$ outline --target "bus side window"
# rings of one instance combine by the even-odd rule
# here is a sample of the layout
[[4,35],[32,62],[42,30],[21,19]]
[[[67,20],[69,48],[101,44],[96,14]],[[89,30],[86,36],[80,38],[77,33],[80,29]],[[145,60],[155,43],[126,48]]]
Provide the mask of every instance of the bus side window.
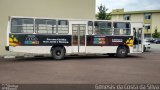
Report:
[[100,34],[99,30],[99,26],[97,21],[95,21],[94,24],[94,33],[95,35]]
[[113,23],[109,22],[107,24],[107,33],[108,35],[112,35],[112,24]]
[[12,18],[11,21],[11,32],[14,33],[33,33],[34,29],[34,20],[30,18]]
[[94,33],[100,35],[112,35],[112,29],[111,26],[112,28],[111,22],[108,22],[104,21],[106,22],[102,21],[95,21],[94,28],[95,29]]
[[56,20],[42,19],[36,19],[35,22],[35,27],[36,25],[35,29],[36,27],[36,31],[37,33],[50,34],[55,34],[56,32]]
[[58,34],[68,34],[69,32],[69,24],[68,20],[58,20]]
[[90,21],[88,23],[88,34],[91,35],[93,34],[93,23],[94,22]]
[[131,33],[131,27],[130,23],[126,23],[126,35],[130,35]]
[[114,35],[130,35],[131,33],[130,23],[120,22],[114,22]]

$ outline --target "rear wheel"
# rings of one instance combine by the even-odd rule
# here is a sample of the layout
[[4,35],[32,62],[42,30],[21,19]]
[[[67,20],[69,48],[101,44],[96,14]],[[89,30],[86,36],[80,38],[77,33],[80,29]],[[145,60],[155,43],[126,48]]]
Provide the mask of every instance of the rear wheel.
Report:
[[128,54],[127,49],[126,47],[119,47],[117,50],[116,56],[120,58],[125,58],[127,55]]
[[65,54],[65,50],[64,47],[56,47],[54,48],[53,48],[51,52],[52,52],[52,57],[57,60],[61,60],[64,59]]

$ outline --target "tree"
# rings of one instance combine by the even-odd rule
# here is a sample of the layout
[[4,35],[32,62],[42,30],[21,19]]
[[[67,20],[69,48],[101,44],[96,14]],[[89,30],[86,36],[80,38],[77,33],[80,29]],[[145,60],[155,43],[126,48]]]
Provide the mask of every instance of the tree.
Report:
[[155,31],[153,35],[153,38],[159,38],[160,37],[160,33],[158,33],[158,30],[156,26]]
[[99,11],[97,15],[96,14],[97,19],[102,20],[110,20],[111,18],[111,13],[107,13],[108,9],[107,10],[105,6],[101,4],[98,8]]

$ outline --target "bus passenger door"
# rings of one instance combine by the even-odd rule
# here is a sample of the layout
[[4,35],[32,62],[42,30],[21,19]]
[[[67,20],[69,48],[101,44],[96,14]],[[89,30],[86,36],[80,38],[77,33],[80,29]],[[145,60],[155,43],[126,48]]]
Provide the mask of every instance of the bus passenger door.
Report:
[[134,41],[134,46],[133,51],[136,52],[143,52],[143,29],[138,27],[134,27],[133,29]]
[[73,49],[72,47],[72,53],[77,54],[83,53],[81,54],[85,53],[86,39],[85,40],[86,30],[86,24],[72,24],[72,45]]

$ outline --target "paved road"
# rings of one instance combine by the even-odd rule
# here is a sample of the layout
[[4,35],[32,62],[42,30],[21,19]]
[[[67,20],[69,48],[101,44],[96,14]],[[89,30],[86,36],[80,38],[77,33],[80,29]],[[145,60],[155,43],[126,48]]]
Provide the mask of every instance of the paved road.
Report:
[[[11,83],[22,84],[74,84],[94,84],[99,83],[97,84],[104,83],[133,83],[131,84],[138,83],[160,83],[160,50],[158,45],[151,45],[154,46],[151,51],[140,54],[129,55],[129,57],[124,59],[114,58],[115,57],[102,56],[98,56],[76,57],[66,57],[65,60],[59,61],[55,61],[50,58],[33,58],[5,60],[1,59],[0,62],[0,83],[8,83],[13,84]],[[158,49],[155,48],[158,47]]]
[[152,50],[151,48],[152,52],[157,53],[155,52],[159,53],[160,51],[160,44],[151,44],[151,46]]

